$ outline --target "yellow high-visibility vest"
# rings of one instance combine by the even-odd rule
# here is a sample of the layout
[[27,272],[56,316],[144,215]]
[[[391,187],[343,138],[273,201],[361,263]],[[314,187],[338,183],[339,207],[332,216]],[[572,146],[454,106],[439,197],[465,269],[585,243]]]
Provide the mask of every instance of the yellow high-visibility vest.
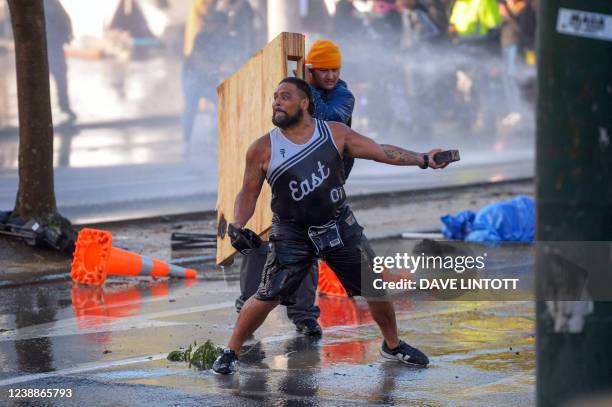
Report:
[[453,6],[451,13],[450,22],[456,29],[457,33],[460,37],[483,36],[491,29],[500,26],[503,20],[498,8],[497,0],[457,0]]

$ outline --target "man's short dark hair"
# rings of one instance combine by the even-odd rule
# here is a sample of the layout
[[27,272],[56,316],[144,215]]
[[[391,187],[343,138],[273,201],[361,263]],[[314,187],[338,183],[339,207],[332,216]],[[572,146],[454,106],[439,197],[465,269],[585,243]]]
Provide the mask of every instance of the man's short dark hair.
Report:
[[299,78],[293,77],[287,77],[279,82],[279,85],[283,83],[290,83],[295,85],[304,95],[308,99],[309,103],[308,107],[308,111],[311,116],[314,116],[315,111],[315,107],[313,102],[313,98],[310,86],[307,82]]

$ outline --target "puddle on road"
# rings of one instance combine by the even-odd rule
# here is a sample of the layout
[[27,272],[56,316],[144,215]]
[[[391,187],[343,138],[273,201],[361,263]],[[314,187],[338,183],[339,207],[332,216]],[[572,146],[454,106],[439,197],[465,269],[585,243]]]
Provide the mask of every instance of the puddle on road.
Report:
[[95,379],[109,380],[124,381],[128,381],[136,379],[158,378],[159,377],[174,375],[184,376],[189,372],[175,369],[148,369],[136,370],[127,370],[103,372],[94,374],[91,377]]

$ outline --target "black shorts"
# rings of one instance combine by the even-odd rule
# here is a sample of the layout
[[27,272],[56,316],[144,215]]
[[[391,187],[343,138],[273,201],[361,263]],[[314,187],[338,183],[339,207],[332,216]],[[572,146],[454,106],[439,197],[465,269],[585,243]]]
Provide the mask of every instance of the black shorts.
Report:
[[295,294],[302,280],[311,270],[313,260],[317,258],[323,259],[335,273],[349,295],[353,296],[378,297],[385,293],[373,288],[374,275],[372,268],[375,255],[363,233],[363,229],[356,221],[351,211],[347,206],[337,219],[340,233],[344,246],[325,254],[318,256],[316,250],[307,233],[307,227],[290,222],[274,222],[270,234],[270,249],[264,269],[261,282],[257,292],[254,298],[264,301],[279,301],[284,305],[291,305],[295,303]]

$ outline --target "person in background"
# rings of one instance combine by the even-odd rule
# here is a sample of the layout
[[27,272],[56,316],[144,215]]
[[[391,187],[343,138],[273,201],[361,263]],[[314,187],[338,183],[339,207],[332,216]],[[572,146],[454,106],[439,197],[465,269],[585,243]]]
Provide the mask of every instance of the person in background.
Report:
[[498,9],[497,0],[456,0],[452,6],[448,28],[450,34],[459,38],[471,38],[486,37],[490,31],[497,29],[502,24],[502,18]]
[[185,58],[182,73],[182,84],[185,106],[182,118],[182,128],[185,156],[189,155],[189,145],[196,117],[198,113],[201,99],[205,98],[207,105],[214,105],[216,101],[216,87],[220,81],[220,73],[231,51],[221,46],[227,37],[227,16],[221,12],[210,10],[202,18],[200,25],[201,30],[195,37],[192,45],[190,54]]
[[334,37],[338,39],[341,44],[345,41],[342,40],[349,40],[356,35],[360,36],[361,20],[356,16],[357,12],[354,6],[352,0],[340,0],[336,5],[336,9],[333,18],[333,31]]
[[49,71],[55,82],[57,91],[58,103],[62,112],[66,114],[69,122],[76,120],[77,116],[71,107],[69,96],[67,74],[67,65],[64,50],[64,45],[70,43],[73,38],[73,32],[71,19],[59,1],[60,0],[45,0],[44,4],[46,31],[48,55]]
[[340,77],[342,62],[340,50],[336,44],[329,40],[318,40],[312,46],[306,58],[305,80],[310,85],[316,112],[314,117],[326,121],[338,121],[348,125],[353,111],[355,100],[346,83]]
[[401,17],[394,0],[379,0],[374,5],[373,11],[381,17],[372,20],[372,27],[377,36],[379,36],[379,44],[392,52],[399,50],[399,46],[402,26]]
[[451,0],[424,0],[423,4],[432,20],[436,25],[440,32],[440,36],[445,36],[448,30],[449,18],[450,6]]
[[504,69],[503,76],[504,91],[509,110],[512,112],[516,110],[518,103],[518,88],[516,82],[516,70],[517,56],[519,51],[520,37],[520,29],[517,16],[526,6],[525,0],[501,0],[499,9],[503,19],[501,30],[501,45]]
[[518,17],[519,23],[521,30],[521,46],[526,54],[526,61],[531,64],[535,63],[535,55],[531,56],[528,53],[535,53],[535,44],[537,24],[536,16],[537,12],[537,0],[527,0],[527,7],[525,7]]
[[222,0],[219,4],[218,9],[228,15],[228,26],[229,36],[227,39],[227,46],[234,50],[234,68],[236,69],[245,62],[246,62],[251,54],[256,51],[256,40],[257,36],[254,28],[255,16],[253,9],[247,0]]
[[395,125],[400,127],[395,131],[399,133],[423,134],[431,132],[431,121],[428,117],[430,110],[425,108],[429,103],[430,96],[435,88],[434,76],[430,72],[434,71],[436,62],[432,44],[440,35],[440,31],[429,15],[428,11],[419,0],[396,0],[396,7],[401,17],[400,54],[401,58],[398,62],[403,68],[405,89],[394,86],[390,87],[389,92],[393,101],[392,106],[394,110]]
[[324,35],[330,31],[332,20],[329,14],[324,0],[308,0],[306,1],[296,1],[296,3],[301,3],[299,7],[300,19],[299,23],[302,28],[302,31],[308,33],[316,33],[320,35]]
[[424,51],[428,42],[439,35],[440,31],[430,16],[426,8],[417,0],[397,0],[396,5],[401,17],[402,25],[400,40],[400,51],[409,51],[413,55],[416,51],[420,53]]
[[184,45],[183,50],[185,59],[192,54],[196,36],[202,31],[202,20],[209,12],[214,11],[217,0],[193,0],[189,10],[186,22],[184,36]]
[[216,88],[221,79],[221,71],[230,51],[222,47],[223,42],[227,35],[227,16],[223,13],[214,11],[204,16],[202,31],[196,36],[191,54],[185,61],[183,69],[183,90],[185,101],[185,108],[183,116],[183,134],[186,151],[188,148],[196,116],[198,112],[200,99],[204,98],[210,103],[216,103]]

